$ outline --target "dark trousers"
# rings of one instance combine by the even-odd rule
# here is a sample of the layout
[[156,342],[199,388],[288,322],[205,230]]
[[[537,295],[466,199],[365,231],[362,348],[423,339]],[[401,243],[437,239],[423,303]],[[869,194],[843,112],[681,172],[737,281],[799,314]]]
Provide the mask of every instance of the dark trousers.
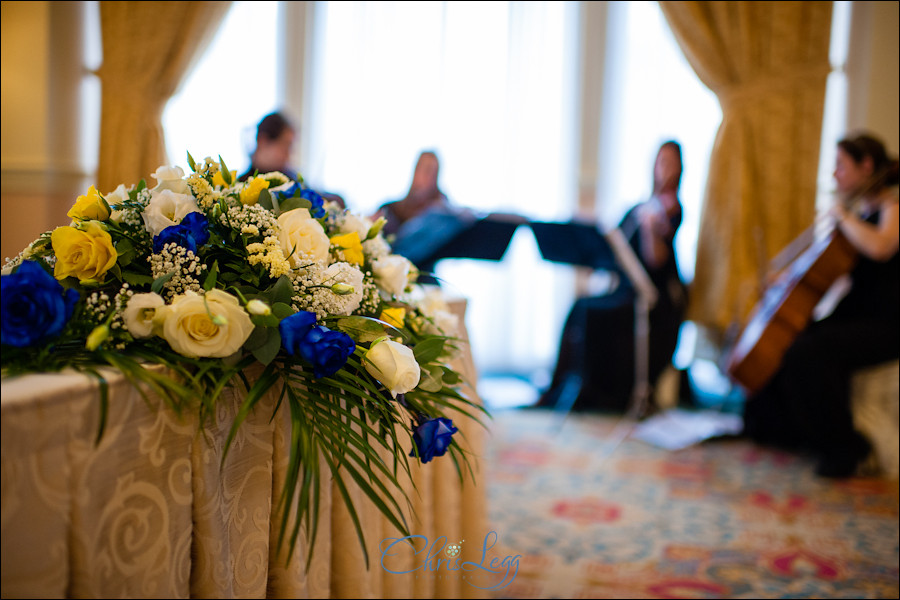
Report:
[[813,323],[801,333],[787,353],[778,372],[762,391],[747,400],[744,413],[745,433],[757,441],[789,448],[808,450],[820,455],[839,453],[845,449],[858,447],[860,435],[854,428],[850,400],[851,377],[856,370],[895,359],[900,355],[900,345],[897,324],[873,319],[828,319]]
[[[558,358],[551,385],[538,402],[539,407],[569,406],[576,411],[590,410],[620,412],[627,409],[632,395],[635,368],[634,297],[629,288],[609,295],[583,298],[576,301],[566,321],[561,338]],[[673,317],[663,303],[650,314],[650,336],[648,379],[652,386],[670,362],[677,343],[680,317]]]

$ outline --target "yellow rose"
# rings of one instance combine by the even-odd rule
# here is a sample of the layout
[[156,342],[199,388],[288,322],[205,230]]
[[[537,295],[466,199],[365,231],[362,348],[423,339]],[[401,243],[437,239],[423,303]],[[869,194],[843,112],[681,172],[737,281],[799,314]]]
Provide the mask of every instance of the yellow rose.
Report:
[[269,183],[266,179],[259,177],[255,177],[247,182],[247,184],[240,190],[240,199],[243,205],[253,205],[257,203],[261,190],[269,188]]
[[382,310],[380,319],[398,328],[403,327],[405,319],[406,311],[403,307],[389,307]]
[[102,281],[105,274],[116,263],[117,255],[110,235],[102,224],[97,221],[86,221],[80,228],[72,227],[58,227],[51,234],[51,243],[57,258],[54,275],[59,280],[73,275],[83,282],[89,280]]
[[[213,175],[212,184],[215,186],[228,187],[221,170],[219,170]],[[233,184],[237,179],[237,171],[233,170],[231,173],[231,180]],[[258,191],[257,196],[258,198]]]
[[93,220],[104,221],[108,219],[110,215],[110,209],[108,204],[101,196],[94,186],[91,185],[86,195],[78,196],[76,202],[67,214],[70,218],[85,221]]
[[224,358],[232,355],[240,349],[255,328],[249,316],[240,305],[238,299],[218,289],[212,289],[203,296],[190,291],[175,297],[170,305],[157,308],[153,324],[160,328],[160,334],[176,352],[187,357],[205,357]]
[[364,260],[363,250],[359,235],[355,230],[349,233],[336,235],[330,238],[330,242],[341,249],[347,262],[359,265],[363,264]]

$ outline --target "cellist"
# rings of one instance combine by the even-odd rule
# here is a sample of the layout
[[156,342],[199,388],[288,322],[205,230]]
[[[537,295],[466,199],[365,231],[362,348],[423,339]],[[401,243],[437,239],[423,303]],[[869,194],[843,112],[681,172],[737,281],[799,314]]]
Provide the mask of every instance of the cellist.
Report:
[[900,228],[897,189],[897,161],[888,157],[883,142],[870,135],[862,134],[848,137],[838,142],[834,175],[838,198],[827,216],[858,252],[858,261],[850,273],[850,287],[829,316],[812,323],[801,332],[785,355],[777,373],[761,390],[747,399],[744,414],[744,433],[756,441],[800,451],[811,451],[817,458],[816,474],[824,477],[841,478],[852,476],[871,450],[868,440],[854,428],[850,402],[850,381],[855,370],[900,358]]

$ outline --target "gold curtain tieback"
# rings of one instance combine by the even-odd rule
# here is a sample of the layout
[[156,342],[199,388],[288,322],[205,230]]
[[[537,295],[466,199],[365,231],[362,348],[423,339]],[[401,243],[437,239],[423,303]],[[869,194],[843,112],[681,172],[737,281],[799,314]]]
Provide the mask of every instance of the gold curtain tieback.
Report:
[[752,103],[757,103],[764,98],[776,94],[786,94],[823,85],[831,70],[828,66],[797,68],[784,72],[757,77],[745,83],[740,82],[726,86],[719,90],[714,90],[723,110],[746,107]]

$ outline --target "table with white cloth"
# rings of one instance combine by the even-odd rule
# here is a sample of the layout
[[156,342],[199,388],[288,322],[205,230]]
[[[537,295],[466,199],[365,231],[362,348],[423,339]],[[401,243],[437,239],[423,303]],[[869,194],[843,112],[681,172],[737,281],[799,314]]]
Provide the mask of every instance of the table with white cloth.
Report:
[[[2,597],[108,597],[173,598],[198,597],[237,598],[266,597],[371,598],[486,597],[488,593],[467,581],[465,571],[432,570],[420,564],[423,554],[406,556],[407,568],[384,569],[380,559],[384,539],[400,537],[396,529],[348,478],[348,487],[358,511],[368,551],[368,567],[352,519],[338,491],[324,474],[317,539],[311,555],[302,532],[290,561],[276,543],[281,524],[278,503],[289,455],[290,423],[286,405],[276,409],[274,393],[263,398],[241,426],[222,465],[223,448],[241,401],[240,393],[229,389],[217,404],[213,418],[201,428],[196,414],[178,416],[152,393],[147,399],[120,374],[104,369],[109,382],[109,407],[105,432],[97,442],[101,396],[96,378],[75,373],[29,375],[2,380]],[[453,439],[470,452],[474,475],[461,482],[449,454],[425,464],[410,460],[411,478],[402,480],[411,504],[402,503],[411,533],[434,541],[443,536],[447,544],[483,540],[488,532],[484,468],[480,463],[486,428],[453,411],[450,416],[460,431]],[[467,344],[453,365],[473,384],[463,391],[477,401],[475,370]],[[464,299],[451,301],[465,339]]]

